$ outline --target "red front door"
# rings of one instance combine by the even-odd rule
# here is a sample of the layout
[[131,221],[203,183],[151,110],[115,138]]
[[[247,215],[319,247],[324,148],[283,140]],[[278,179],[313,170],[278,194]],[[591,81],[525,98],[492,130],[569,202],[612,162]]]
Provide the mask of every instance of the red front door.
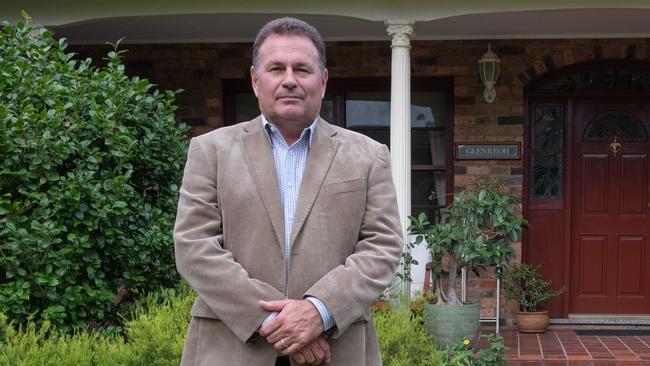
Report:
[[571,175],[573,196],[571,200],[572,221],[570,304],[569,313],[650,314],[650,143],[647,136],[650,126],[650,100],[581,99],[573,102],[573,166]]

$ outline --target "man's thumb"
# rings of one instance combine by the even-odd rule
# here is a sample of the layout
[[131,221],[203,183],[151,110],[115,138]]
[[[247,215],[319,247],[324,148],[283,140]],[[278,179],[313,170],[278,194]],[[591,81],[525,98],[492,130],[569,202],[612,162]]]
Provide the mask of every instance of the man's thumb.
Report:
[[262,308],[264,311],[278,312],[282,310],[286,304],[286,300],[266,301],[261,300],[257,302]]

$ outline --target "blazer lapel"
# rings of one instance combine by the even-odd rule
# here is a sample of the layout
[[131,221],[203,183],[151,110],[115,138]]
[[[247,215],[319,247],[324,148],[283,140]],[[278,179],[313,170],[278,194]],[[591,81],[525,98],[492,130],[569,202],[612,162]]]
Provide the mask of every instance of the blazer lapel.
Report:
[[284,249],[284,222],[280,199],[280,193],[273,155],[268,137],[263,128],[260,118],[258,117],[242,125],[243,133],[243,141],[244,155],[254,181],[265,208],[270,219],[280,246]]
[[305,168],[302,180],[292,227],[290,244],[293,248],[293,244],[305,221],[321,188],[328,171],[330,167],[338,147],[338,140],[331,138],[337,133],[326,120],[321,119],[316,126]]

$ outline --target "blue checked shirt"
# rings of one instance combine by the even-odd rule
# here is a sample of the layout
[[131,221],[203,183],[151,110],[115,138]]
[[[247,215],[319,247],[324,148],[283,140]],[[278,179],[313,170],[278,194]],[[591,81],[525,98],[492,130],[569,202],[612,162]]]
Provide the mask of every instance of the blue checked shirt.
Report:
[[[318,121],[318,116],[308,128],[304,129],[299,139],[293,145],[289,146],[279,130],[262,115],[261,120],[270,142],[273,153],[276,171],[279,183],[281,204],[283,209],[285,238],[285,250],[284,254],[285,262],[289,258],[291,249],[290,244],[293,220],[298,198],[299,190],[315,128]],[[323,302],[319,298],[307,296],[306,300],[310,301],[318,310],[322,318],[325,332],[334,326],[334,319]],[[273,312],[265,319],[264,324],[276,316],[278,312]]]

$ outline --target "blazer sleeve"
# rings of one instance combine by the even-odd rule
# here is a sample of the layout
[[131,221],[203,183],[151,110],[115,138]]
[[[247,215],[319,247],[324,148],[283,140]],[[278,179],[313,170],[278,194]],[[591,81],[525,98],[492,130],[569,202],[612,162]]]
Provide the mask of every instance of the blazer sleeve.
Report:
[[217,156],[207,156],[202,148],[200,139],[194,138],[190,143],[180,194],[174,232],[176,265],[179,272],[218,318],[222,321],[244,342],[250,339],[268,314],[257,305],[258,300],[278,300],[284,298],[283,294],[269,284],[250,277],[247,272],[234,258],[231,252],[223,248],[222,216],[218,201],[217,172]]
[[403,248],[403,239],[395,190],[391,174],[389,153],[386,145],[381,145],[368,172],[368,184],[365,211],[354,252],[346,259],[345,263],[331,270],[307,291],[305,295],[319,298],[328,308],[335,320],[336,328],[333,337],[338,337],[346,331],[350,324],[362,318],[371,304],[390,283],[395,275],[395,271],[400,259]]

